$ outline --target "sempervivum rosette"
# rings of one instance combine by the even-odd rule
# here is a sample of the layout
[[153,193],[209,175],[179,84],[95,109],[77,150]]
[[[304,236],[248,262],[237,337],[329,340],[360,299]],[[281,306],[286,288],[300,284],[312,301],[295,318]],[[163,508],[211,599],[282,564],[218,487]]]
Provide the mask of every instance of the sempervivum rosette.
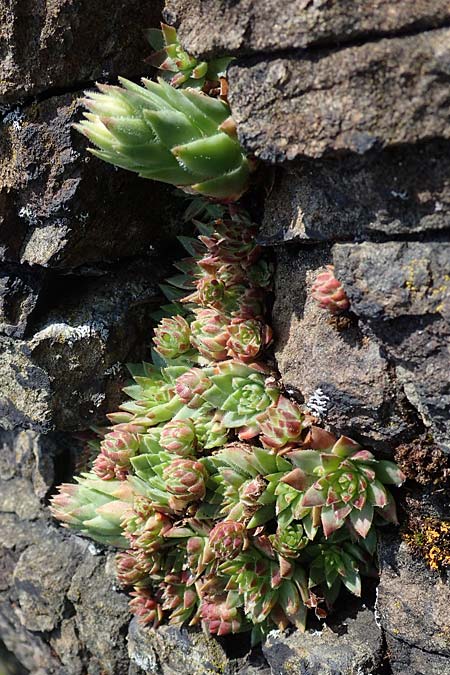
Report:
[[363,538],[367,536],[376,510],[387,520],[396,522],[394,500],[384,484],[401,485],[405,478],[399,468],[392,462],[385,460],[377,460],[373,454],[348,437],[341,436],[332,446],[324,448],[322,452],[315,450],[304,450],[294,451],[288,455],[291,461],[312,483],[303,496],[301,502],[303,507],[321,507],[321,521],[326,538],[343,525],[348,518],[356,532]]
[[232,320],[228,327],[229,337],[227,343],[228,355],[245,363],[250,363],[256,360],[264,349],[270,344],[272,337],[272,330],[264,323],[255,319],[239,319]]
[[69,526],[102,542],[126,549],[116,557],[117,578],[122,586],[134,589],[129,607],[143,625],[157,627],[163,618],[176,627],[201,625],[207,633],[221,636],[251,630],[252,644],[264,638],[272,630],[294,626],[303,631],[309,609],[322,619],[343,587],[360,596],[362,574],[373,574],[370,563],[376,549],[376,523],[395,520],[395,506],[386,484],[399,485],[404,477],[394,463],[379,459],[354,441],[310,425],[311,417],[294,401],[281,394],[274,373],[261,360],[272,335],[265,322],[266,292],[271,285],[270,265],[265,265],[255,239],[255,227],[241,209],[197,202],[190,211],[215,221],[195,223],[202,239],[180,238],[190,257],[178,265],[179,272],[164,290],[171,305],[164,306],[156,318],[154,365],[130,366],[134,382],[124,389],[131,399],[108,417],[113,425],[102,441],[92,473],[78,479],[78,485],[64,486],[53,500],[53,514]]
[[197,438],[195,425],[192,419],[188,418],[186,419],[174,419],[166,423],[162,428],[159,440],[160,445],[169,452],[184,457],[194,455],[197,447]]
[[210,377],[212,385],[203,395],[204,399],[223,413],[222,423],[227,427],[239,430],[239,438],[248,439],[257,435],[259,428],[257,420],[257,416],[279,397],[279,392],[276,387],[267,384],[267,377],[260,371],[235,361],[226,361],[215,365],[215,374]]
[[192,502],[201,500],[204,496],[206,491],[205,482],[207,478],[207,473],[205,467],[199,462],[188,459],[180,458],[172,461],[164,468],[163,477],[167,489],[172,495],[169,500],[169,505],[176,511],[182,511],[186,506]]
[[350,305],[350,303],[340,281],[336,279],[334,272],[334,266],[328,264],[326,271],[319,273],[314,282],[311,291],[311,295],[321,308],[329,310],[333,314],[338,314],[348,309]]
[[191,325],[191,342],[201,355],[210,360],[219,361],[227,358],[227,350],[226,346],[229,335],[228,332],[228,321],[225,315],[216,310],[209,308],[195,310],[195,318]]
[[176,90],[161,79],[157,83],[144,79],[144,87],[119,77],[122,87],[98,84],[99,92],[87,92],[83,102],[90,112],[84,114],[86,119],[74,126],[97,146],[97,150],[90,149],[94,155],[114,165],[136,172],[142,177],[169,183],[220,200],[236,201],[248,187],[250,165],[235,135],[233,126],[229,121],[230,111],[226,103],[192,90]]
[[164,358],[170,360],[175,359],[185,354],[191,350],[190,337],[191,333],[189,325],[185,318],[177,315],[170,318],[163,318],[155,330],[155,335],[153,339],[156,351]]

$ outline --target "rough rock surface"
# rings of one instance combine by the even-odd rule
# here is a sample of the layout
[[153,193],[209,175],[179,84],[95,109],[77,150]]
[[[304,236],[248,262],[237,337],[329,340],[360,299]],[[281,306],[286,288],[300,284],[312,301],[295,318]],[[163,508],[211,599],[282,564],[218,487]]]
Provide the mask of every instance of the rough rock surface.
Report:
[[377,611],[386,634],[388,648],[391,655],[392,672],[396,675],[407,673],[426,673],[432,675],[448,675],[450,671],[450,622],[448,610],[450,599],[450,584],[445,582],[438,573],[428,570],[422,561],[413,558],[405,543],[399,543],[397,536],[386,536],[382,539],[379,553],[381,572],[381,578],[378,590]]
[[271,668],[272,673],[282,675],[303,675],[308,672],[317,675],[371,675],[380,668],[383,657],[382,633],[375,621],[373,613],[368,609],[360,609],[354,617],[347,618],[341,623],[337,633],[327,626],[320,631],[310,631],[303,634],[296,632],[288,636],[275,632],[271,633],[263,648],[263,652]]
[[127,673],[128,661],[125,637],[129,617],[126,596],[116,590],[113,571],[113,556],[99,549],[88,541],[67,533],[52,522],[43,501],[54,481],[55,461],[59,480],[70,475],[68,444],[61,436],[42,436],[30,431],[17,434],[2,432],[0,439],[0,530],[2,534],[0,549],[0,633],[7,648],[18,656],[24,667],[34,675],[99,675],[103,673]]
[[40,0],[25,3],[20,0],[1,1],[0,6],[0,69],[2,76],[0,87],[0,100],[13,101],[51,89],[58,89],[101,78],[110,79],[119,73],[139,74],[139,63],[148,50],[142,29],[158,23],[162,6],[162,0],[144,4],[135,0],[113,0],[107,4],[85,0],[75,3],[65,0],[56,0],[48,4]]
[[161,294],[154,280],[162,277],[161,268],[151,257],[118,266],[95,277],[66,276],[58,280],[58,291],[47,290],[45,312],[36,313],[28,326],[26,339],[1,338],[0,366],[0,426],[7,429],[22,427],[44,430],[55,427],[59,430],[81,430],[94,423],[103,424],[105,413],[115,408],[122,400],[121,388],[128,377],[125,363],[140,360],[146,356],[150,340],[151,314],[161,301]]
[[[70,126],[81,117],[82,106],[77,100],[82,90],[28,105],[4,116],[0,128],[0,259],[33,265],[71,269],[98,261],[110,261],[145,252],[161,237],[161,233],[170,234],[170,203],[168,189],[161,184],[141,179],[129,172],[119,171],[86,153],[87,141]],[[149,198],[154,208],[148,209]]]
[[316,241],[358,239],[375,237],[418,234],[422,232],[449,229],[450,222],[450,142],[439,139],[419,144],[388,148],[381,152],[374,151],[362,156],[354,154],[341,158],[298,161],[277,172],[276,179],[265,203],[264,221],[261,236],[265,242],[275,244],[293,240]]
[[238,137],[248,151],[270,162],[288,160],[304,156],[316,158],[344,151],[362,154],[375,147],[418,142],[437,136],[449,139],[448,61],[450,53],[450,29],[442,29],[406,37],[387,39],[356,46],[297,54],[283,58],[247,59],[231,64],[229,71],[231,108],[238,127]]
[[[85,141],[68,126],[79,117],[78,95],[97,78],[112,81],[118,73],[134,78],[148,71],[142,60],[149,53],[140,30],[159,21],[160,2],[138,6],[135,0],[27,2],[0,0],[1,135],[0,142],[0,424],[4,426],[0,459],[0,638],[33,675],[129,675],[216,672],[226,675],[335,674],[450,675],[447,582],[408,551],[395,530],[384,538],[379,551],[382,569],[376,624],[370,611],[351,612],[319,633],[272,635],[262,652],[243,657],[246,644],[208,641],[199,634],[166,629],[146,636],[132,623],[129,634],[126,598],[113,584],[112,555],[57,527],[50,519],[44,502],[53,485],[71,477],[74,439],[65,432],[102,421],[104,411],[116,404],[124,374],[118,363],[141,358],[149,342],[149,317],[177,226],[182,204],[169,189],[87,158]],[[276,356],[286,387],[313,403],[328,427],[351,435],[385,453],[410,440],[448,444],[448,306],[450,184],[448,71],[450,10],[447,0],[371,0],[367,2],[287,0],[281,13],[279,0],[166,0],[166,19],[178,22],[183,45],[198,54],[229,53],[239,57],[230,69],[230,98],[240,137],[248,149],[271,162],[284,162],[271,186],[268,171],[262,241],[279,245],[274,314]],[[317,272],[332,261],[352,302],[350,314],[333,319],[311,301],[309,290]],[[412,482],[405,490],[428,515],[429,501]],[[58,433],[38,434],[23,427],[42,430],[56,427]]]
[[342,281],[350,298],[352,310],[373,330],[395,364],[397,379],[411,403],[419,412],[425,425],[430,428],[435,441],[450,453],[450,387],[447,375],[449,366],[448,347],[450,336],[450,243],[443,241],[429,242],[398,242],[351,244],[336,245],[333,249],[333,259],[337,276]]
[[276,297],[273,313],[275,336],[275,355],[286,389],[299,393],[306,402],[312,397],[324,396],[322,418],[333,430],[353,436],[357,434],[360,440],[384,448],[392,447],[409,434],[412,410],[396,384],[391,366],[384,356],[374,335],[362,333],[358,322],[348,318],[339,319],[333,318],[312,300],[309,292],[316,275],[330,260],[329,250],[313,250],[292,248],[280,250],[277,256]]
[[142,630],[134,619],[130,625],[128,637],[128,647],[130,658],[149,675],[177,675],[181,673],[188,675],[220,675],[228,670],[227,657],[225,652],[215,639],[206,636],[200,631],[188,631],[184,629],[180,630],[172,626],[163,626],[159,629],[150,631]]
[[221,53],[238,53],[269,52],[303,48],[324,43],[341,44],[353,41],[398,33],[422,30],[448,24],[450,17],[450,10],[446,0],[436,0],[431,4],[425,0],[397,0],[394,4],[388,0],[372,0],[354,3],[349,11],[347,0],[341,0],[331,3],[326,0],[288,0],[283,3],[283,13],[278,16],[279,5],[276,0],[233,0],[167,0],[165,14],[166,20],[177,25],[183,45],[193,54],[205,56]]

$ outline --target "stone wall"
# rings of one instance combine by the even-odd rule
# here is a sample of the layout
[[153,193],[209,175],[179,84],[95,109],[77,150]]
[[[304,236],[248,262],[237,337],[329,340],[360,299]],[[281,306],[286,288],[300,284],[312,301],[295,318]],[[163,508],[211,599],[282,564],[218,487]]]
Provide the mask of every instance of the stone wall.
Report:
[[[114,588],[110,554],[62,530],[50,521],[44,502],[55,483],[72,475],[78,442],[70,435],[100,421],[117,402],[125,374],[121,364],[146,355],[150,314],[160,300],[157,283],[167,268],[182,205],[165,186],[138,179],[87,157],[84,142],[69,126],[79,115],[78,96],[97,79],[111,82],[118,73],[133,78],[145,73],[146,46],[140,28],[158,24],[162,8],[158,2],[140,4],[133,0],[37,3],[0,0],[0,102],[0,425],[3,429],[0,469],[0,638],[32,674],[76,675],[268,674],[354,675],[450,675],[449,583],[444,574],[429,569],[393,529],[382,537],[379,552],[381,579],[377,590],[369,584],[364,604],[348,604],[323,630],[285,636],[273,634],[262,650],[245,657],[246,645],[225,644],[168,628],[145,636],[128,617],[125,595]],[[379,453],[401,459],[410,479],[399,495],[401,518],[449,518],[449,472],[445,469],[450,446],[449,324],[450,320],[450,67],[450,7],[445,0],[348,1],[308,0],[166,0],[165,19],[177,25],[183,45],[195,55],[234,54],[237,58],[229,69],[231,107],[243,146],[264,161],[264,187],[255,192],[263,205],[261,243],[274,249],[277,265],[274,308],[275,356],[286,388],[301,401],[320,395],[325,425],[373,446]],[[318,271],[331,262],[352,303],[346,319],[332,319],[312,302],[308,291]]]

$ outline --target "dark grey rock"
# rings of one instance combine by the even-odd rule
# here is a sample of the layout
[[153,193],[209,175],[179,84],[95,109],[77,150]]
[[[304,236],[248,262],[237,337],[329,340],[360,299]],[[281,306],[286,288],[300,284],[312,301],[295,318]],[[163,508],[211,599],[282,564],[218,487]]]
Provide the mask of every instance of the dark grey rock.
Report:
[[[118,674],[124,672],[128,665],[127,651],[125,641],[126,630],[130,619],[127,596],[123,593],[119,593],[116,583],[114,569],[114,555],[96,556],[91,554],[85,557],[73,577],[67,596],[68,600],[72,603],[75,611],[75,619],[76,633],[84,647],[90,654],[88,673],[93,675],[104,671]],[[90,550],[95,552],[95,546]],[[64,655],[67,660],[66,651]]]
[[[30,544],[21,555],[15,568],[13,577],[14,591],[18,600],[18,610],[22,617],[22,623],[27,630],[34,631],[51,631],[62,619],[66,594],[69,589],[72,577],[82,558],[82,550],[77,542],[64,541],[55,533],[50,533],[40,542]],[[22,486],[15,481],[15,488],[23,492]]]
[[315,158],[345,152],[363,154],[375,147],[418,142],[434,137],[449,138],[447,80],[450,49],[450,30],[442,29],[407,37],[387,39],[339,49],[299,53],[287,57],[242,59],[229,67],[231,109],[238,128],[238,135],[246,150],[267,161],[278,162],[307,156]]
[[138,361],[145,356],[150,340],[151,313],[159,304],[162,296],[155,282],[162,272],[152,259],[143,259],[117,267],[99,277],[65,277],[58,279],[58,292],[51,306],[52,294],[47,294],[48,304],[37,313],[28,328],[28,340],[3,339],[4,348],[0,353],[0,380],[2,384],[0,399],[0,425],[7,429],[22,428],[71,430],[84,429],[94,423],[104,424],[104,414],[117,407],[124,398],[121,388],[128,377],[125,363],[132,361]]
[[450,598],[450,584],[444,582],[438,572],[429,571],[422,560],[413,557],[404,542],[400,543],[397,536],[386,536],[381,539],[379,554],[381,570],[380,584],[378,588],[377,611],[382,628],[386,633],[392,671],[397,675],[409,674],[414,675],[448,675],[450,671],[450,625],[448,609]]
[[450,143],[443,141],[431,141],[423,144],[389,148],[381,152],[369,153],[362,157],[355,155],[329,160],[306,160],[278,169],[275,183],[266,200],[261,237],[265,242],[273,244],[293,240],[332,241],[352,238],[365,239],[376,236],[411,235],[421,232],[450,228],[450,194],[448,177],[450,173]]
[[432,3],[422,0],[398,0],[394,4],[386,0],[374,0],[353,4],[350,12],[347,1],[341,0],[331,3],[324,0],[288,0],[283,3],[282,13],[278,0],[233,0],[166,0],[165,18],[179,26],[179,36],[186,49],[197,55],[236,53],[268,52],[301,48],[324,43],[341,44],[363,38],[429,28],[444,25],[450,17],[449,7],[445,0],[436,0]]
[[40,269],[32,270],[26,266],[12,265],[3,262],[0,266],[0,334],[15,337],[23,337],[29,318],[36,306],[42,285],[44,275]]
[[419,412],[425,425],[430,428],[435,440],[445,450],[450,451],[450,427],[448,411],[450,407],[450,389],[447,375],[449,371],[448,345],[450,337],[450,245],[443,240],[429,243],[413,242],[399,242],[351,244],[336,245],[332,250],[336,276],[341,280],[351,301],[352,311],[373,330],[395,364],[397,377],[411,403]]
[[174,233],[171,227],[173,203],[172,190],[163,184],[144,180],[129,172],[116,169],[86,153],[87,141],[70,126],[80,119],[82,106],[77,100],[80,92],[58,96],[27,106],[12,120],[7,116],[0,125],[0,154],[4,159],[0,163],[0,259],[34,265],[71,269],[97,261],[105,262],[146,252],[155,244]]
[[161,626],[156,630],[142,629],[134,618],[130,625],[128,636],[128,648],[130,658],[148,675],[211,675],[217,675],[228,672],[226,654],[218,642],[213,638],[206,636],[201,632],[177,628],[173,626]]
[[75,4],[57,0],[49,5],[42,3],[23,4],[20,0],[11,0],[0,5],[0,40],[1,48],[0,67],[2,78],[0,89],[0,100],[14,102],[23,97],[44,92],[49,89],[73,87],[74,83],[80,83],[101,78],[110,78],[118,74],[131,76],[142,72],[142,61],[149,50],[141,29],[159,24],[162,1],[156,0],[150,3],[143,3],[133,0],[124,3],[120,0],[112,0],[107,4],[82,0]]
[[450,675],[450,658],[445,656],[412,647],[399,640],[394,639],[389,635],[386,636],[386,644],[389,655],[392,675]]
[[275,354],[283,382],[288,391],[293,390],[299,392],[306,401],[319,390],[328,398],[324,420],[327,425],[339,433],[345,433],[371,445],[385,449],[394,446],[410,432],[412,419],[404,397],[394,378],[392,369],[382,353],[376,339],[363,335],[357,322],[349,318],[337,320],[315,303],[310,296],[309,289],[317,274],[330,259],[329,253],[305,248],[288,247],[278,249],[276,275],[276,297],[273,312],[273,321],[275,333]]
[[[60,436],[43,436],[28,431],[17,434],[3,433],[1,439],[0,488],[0,637],[6,646],[33,675],[121,675],[127,672],[129,664],[125,637],[129,616],[126,595],[116,589],[112,554],[106,555],[102,548],[57,526],[50,520],[48,510],[40,499],[50,490],[53,479],[52,458],[57,460],[56,472],[62,477],[68,471],[69,455],[61,452]],[[26,504],[33,504],[34,510],[29,509]]]
[[349,618],[343,622],[341,631],[335,632],[326,626],[320,631],[295,632],[288,636],[275,631],[269,634],[268,640],[263,646],[263,652],[271,668],[271,672],[278,675],[305,675],[310,673],[316,675],[373,675],[381,665],[383,654],[382,634],[371,611],[367,609],[361,609],[354,618]]

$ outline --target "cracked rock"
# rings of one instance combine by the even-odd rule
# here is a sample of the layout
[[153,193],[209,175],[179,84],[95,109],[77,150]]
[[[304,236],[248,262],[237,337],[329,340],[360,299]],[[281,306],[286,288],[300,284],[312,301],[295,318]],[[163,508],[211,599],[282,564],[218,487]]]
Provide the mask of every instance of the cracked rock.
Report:
[[450,29],[442,29],[405,37],[388,39],[338,49],[299,53],[286,57],[242,59],[229,67],[231,109],[237,125],[239,138],[247,151],[267,161],[278,162],[304,157],[317,158],[343,152],[363,154],[373,148],[418,142],[434,137],[450,138],[447,77],[450,52]]
[[201,675],[217,675],[227,672],[227,658],[224,651],[216,639],[205,636],[202,632],[183,629],[179,629],[173,626],[161,626],[156,630],[142,629],[134,618],[130,625],[128,637],[128,648],[130,658],[148,675]]
[[309,290],[317,274],[329,260],[327,252],[290,248],[279,248],[276,272],[276,297],[273,313],[275,336],[275,354],[284,386],[301,394],[306,401],[312,396],[325,395],[324,423],[337,432],[358,438],[363,442],[386,449],[394,446],[411,432],[411,417],[407,403],[392,374],[389,364],[382,353],[376,339],[361,333],[358,323],[350,318],[335,319],[312,300]]
[[[63,439],[56,435],[40,435],[30,431],[16,434],[3,432],[1,436],[0,487],[0,635],[6,646],[32,675],[122,675],[129,671],[125,637],[129,616],[126,595],[116,589],[113,568],[113,555],[105,555],[104,549],[57,526],[50,519],[48,511],[41,499],[49,490],[53,481],[53,461],[56,457],[58,480],[69,474],[70,459]],[[20,504],[34,503],[35,508],[32,512]],[[4,495],[15,494],[15,501],[5,501]]]
[[80,83],[101,78],[111,78],[118,74],[132,76],[142,72],[142,60],[149,49],[141,29],[159,24],[162,1],[158,0],[148,3],[142,3],[137,0],[111,0],[107,4],[82,0],[75,3],[59,0],[48,3],[35,2],[28,0],[10,0],[0,4],[0,42],[2,46],[0,60],[1,81],[0,86],[0,101],[13,101],[53,89],[72,87],[74,82]]
[[331,3],[326,0],[286,0],[283,4],[283,13],[279,14],[280,6],[278,0],[235,0],[231,3],[227,0],[166,0],[165,16],[168,21],[177,24],[180,38],[185,48],[192,54],[206,56],[213,54],[267,52],[297,49],[326,43],[341,44],[363,38],[420,30],[444,25],[450,18],[450,10],[446,0],[434,0],[432,4],[425,0],[397,0],[394,4],[389,0],[374,0],[352,4],[351,11],[345,0],[341,0]]
[[104,424],[104,415],[119,405],[123,399],[121,389],[128,376],[125,363],[140,361],[145,355],[150,338],[151,313],[160,302],[160,292],[155,282],[161,273],[160,268],[150,259],[127,264],[96,278],[63,277],[58,283],[58,296],[47,295],[49,307],[36,316],[27,340],[3,339],[4,348],[0,353],[0,380],[3,384],[0,396],[0,425],[7,429],[20,427],[41,430],[52,428],[69,431],[84,429],[95,423]]
[[377,609],[383,629],[386,633],[392,671],[396,675],[403,675],[407,673],[413,675],[450,675],[450,625],[448,609],[450,601],[450,586],[440,576],[438,572],[429,571],[422,560],[413,558],[404,542],[399,542],[397,537],[385,535],[381,540],[379,555],[381,570],[381,577],[378,592]]
[[341,280],[349,297],[352,309],[363,322],[370,326],[396,366],[396,376],[410,402],[418,411],[425,425],[430,428],[436,442],[446,451],[450,451],[450,423],[448,413],[450,402],[450,389],[448,380],[449,362],[448,347],[450,336],[450,244],[444,241],[430,242],[398,242],[351,244],[336,245],[333,249],[336,276]]
[[288,635],[274,631],[269,636],[267,641],[263,646],[263,652],[271,668],[271,673],[279,675],[304,675],[308,673],[316,675],[373,675],[381,665],[383,652],[382,635],[375,621],[373,613],[368,609],[361,609],[354,617],[346,619],[340,626],[340,630],[334,632],[329,626],[324,626],[321,631],[294,632]]
[[0,126],[0,259],[30,265],[69,270],[98,261],[103,263],[149,251],[153,245],[173,233],[171,229],[173,198],[168,199],[168,187],[162,184],[139,178],[130,172],[120,171],[86,153],[87,141],[70,126],[80,118],[82,107],[77,98],[83,91],[72,94],[55,96],[41,102],[34,103],[23,109],[15,121],[6,116]]
[[343,240],[352,238],[365,239],[377,236],[416,235],[422,232],[440,231],[450,227],[450,143],[441,139],[420,144],[389,148],[383,151],[326,160],[308,160],[296,162],[279,169],[276,181],[265,202],[264,220],[260,236],[266,244],[273,244],[297,240],[324,241]]

